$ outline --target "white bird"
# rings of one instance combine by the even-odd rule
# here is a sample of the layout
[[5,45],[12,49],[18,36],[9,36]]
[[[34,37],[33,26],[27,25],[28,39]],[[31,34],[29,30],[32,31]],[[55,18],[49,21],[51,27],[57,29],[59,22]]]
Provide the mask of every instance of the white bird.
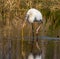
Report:
[[[42,16],[41,12],[38,10],[34,8],[32,8],[28,10],[26,14],[26,19],[23,25],[23,28],[25,26],[25,22],[28,21],[30,23],[38,22],[43,23]],[[40,27],[39,26],[39,28],[40,28]]]
[[[43,22],[43,20],[42,15],[40,11],[34,8],[32,8],[28,10],[26,14],[26,17],[22,27],[24,27],[26,25],[26,21],[27,21],[32,24],[32,33],[33,35],[32,34],[33,38],[32,44],[34,41],[34,32],[33,23],[35,22],[39,22],[41,25]],[[34,58],[32,54],[30,54],[28,58],[29,59],[34,59]],[[39,26],[36,31],[36,35],[37,34],[39,29],[40,29],[41,26]],[[40,50],[39,45],[36,43],[36,45],[39,50]],[[36,59],[39,58],[41,59],[41,56],[36,56]],[[39,40],[35,41],[37,42]],[[33,49],[33,44],[32,47]]]
[[42,59],[42,56],[40,55],[36,55],[35,59]]
[[30,53],[28,57],[28,59],[34,59],[34,57],[32,53]]
[[33,23],[35,21],[40,22],[38,21],[42,21],[42,16],[41,12],[36,9],[32,8],[30,9],[29,9],[26,15],[26,19],[31,23]]

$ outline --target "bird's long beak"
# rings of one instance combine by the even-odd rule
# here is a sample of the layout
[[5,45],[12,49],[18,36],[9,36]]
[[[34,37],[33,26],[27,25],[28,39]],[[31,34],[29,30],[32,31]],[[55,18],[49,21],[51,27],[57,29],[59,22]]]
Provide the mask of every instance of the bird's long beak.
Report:
[[24,28],[26,25],[26,20],[25,20],[22,26]]

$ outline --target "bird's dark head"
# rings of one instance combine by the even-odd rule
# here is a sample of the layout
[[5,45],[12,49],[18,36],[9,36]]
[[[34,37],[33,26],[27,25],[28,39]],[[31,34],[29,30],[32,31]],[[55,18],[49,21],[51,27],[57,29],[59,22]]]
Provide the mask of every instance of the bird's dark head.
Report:
[[26,22],[29,23],[30,23],[29,19],[30,15],[27,14],[25,18]]
[[29,16],[30,15],[27,15],[26,14],[25,18],[28,22]]

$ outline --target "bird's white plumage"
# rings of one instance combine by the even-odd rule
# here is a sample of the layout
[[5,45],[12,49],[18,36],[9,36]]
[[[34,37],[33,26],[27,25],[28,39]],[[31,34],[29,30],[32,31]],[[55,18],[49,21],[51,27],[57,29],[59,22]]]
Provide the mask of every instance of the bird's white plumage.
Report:
[[42,59],[42,56],[40,55],[36,55],[35,59]]
[[28,15],[29,16],[28,21],[31,23],[33,23],[36,17],[37,22],[38,21],[42,20],[42,15],[40,11],[36,9],[32,8],[30,9],[29,9],[26,15],[26,20]]
[[29,53],[28,59],[34,59],[34,57],[32,53],[30,55]]

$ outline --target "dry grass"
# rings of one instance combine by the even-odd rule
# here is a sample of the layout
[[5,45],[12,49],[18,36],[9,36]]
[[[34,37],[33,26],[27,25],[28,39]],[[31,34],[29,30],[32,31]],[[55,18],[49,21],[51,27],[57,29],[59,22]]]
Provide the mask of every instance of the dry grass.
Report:
[[[32,7],[36,8],[36,9],[40,10],[42,13],[43,14],[43,17],[45,21],[45,24],[44,25],[46,27],[44,28],[45,30],[44,30],[44,33],[42,34],[42,30],[40,30],[39,35],[55,36],[55,37],[60,37],[60,1],[59,0],[49,0],[47,1],[47,0],[0,0],[0,36],[1,36],[1,39],[4,39],[1,42],[3,42],[1,43],[2,45],[1,45],[1,50],[0,51],[5,51],[4,53],[6,53],[8,49],[8,47],[9,45],[8,44],[9,42],[7,42],[9,38],[9,39],[12,38],[12,48],[11,49],[12,49],[12,55],[11,56],[12,56],[12,59],[16,59],[16,58],[19,59],[21,57],[21,47],[22,45],[21,45],[23,43],[23,48],[25,48],[23,49],[25,53],[27,53],[28,54],[30,52],[31,49],[28,48],[31,48],[31,42],[26,42],[26,41],[23,41],[21,42],[20,39],[23,39],[24,37],[23,36],[28,36],[30,41],[30,36],[32,36],[32,30],[31,30],[31,25],[27,23],[27,25],[25,26],[25,28],[23,29],[23,33],[22,33],[22,25],[24,20],[25,20],[25,15],[28,9]],[[59,43],[54,43],[54,41],[52,41],[52,43],[48,41],[46,42],[48,45],[44,45],[46,49],[47,47],[48,51],[46,53],[48,55],[48,53],[50,53],[50,56],[47,57],[46,55],[47,59],[49,59],[49,57],[50,57],[50,59],[52,58],[52,54],[50,52],[53,51],[55,46],[54,44],[59,44]],[[18,57],[15,58],[16,55],[15,53],[16,53],[16,50],[18,49],[17,53],[18,53]],[[38,24],[34,24],[35,30],[34,31],[36,30],[36,28],[38,26]],[[59,52],[60,52],[60,50],[59,51],[57,50],[57,55],[59,55],[60,53]],[[58,49],[60,49],[59,45],[57,46]],[[16,39],[17,38],[20,37],[19,41],[18,39]],[[5,48],[7,48],[7,50],[5,51]],[[36,33],[33,34],[36,36]],[[15,38],[16,40],[13,40]],[[41,44],[40,44],[40,47],[41,47]],[[5,46],[5,45],[8,45],[8,46]],[[54,59],[54,56],[53,56],[53,59]],[[35,49],[36,47],[34,46]],[[4,48],[2,48],[3,46]],[[50,50],[48,48],[50,48]],[[4,49],[4,50],[2,50],[2,49]],[[36,51],[36,50],[33,50]],[[11,44],[11,42],[10,43]],[[52,46],[50,47],[50,46]],[[26,48],[27,47],[27,49]],[[16,48],[18,48],[16,49]],[[28,51],[27,50],[28,49]],[[53,52],[53,53],[55,53]],[[22,35],[23,34],[23,35]],[[40,42],[40,41],[39,41]],[[17,45],[16,45],[17,44]],[[46,51],[46,50],[45,50]],[[59,59],[59,58],[58,59]]]

